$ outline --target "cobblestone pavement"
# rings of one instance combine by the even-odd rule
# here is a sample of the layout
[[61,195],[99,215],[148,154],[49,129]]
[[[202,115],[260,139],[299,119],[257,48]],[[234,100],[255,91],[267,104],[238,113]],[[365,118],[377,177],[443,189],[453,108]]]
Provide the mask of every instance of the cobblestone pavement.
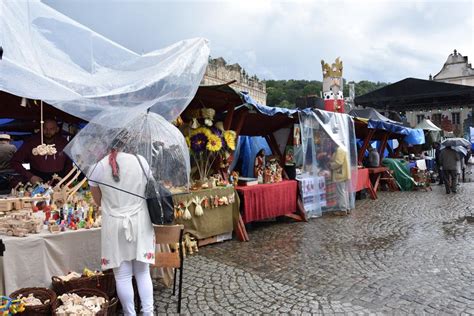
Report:
[[[346,217],[326,216],[311,220],[307,223],[268,223],[256,225],[249,231],[250,242],[243,243],[235,240],[200,248],[199,254],[187,257],[185,263],[183,305],[183,313],[220,314],[256,314],[260,313],[309,314],[474,314],[474,216],[474,187],[474,183],[462,183],[456,195],[445,195],[443,187],[434,185],[432,192],[380,192],[378,201],[367,199],[356,202],[356,209]],[[171,290],[158,286],[155,292],[155,302],[158,313],[172,313],[176,311],[175,297],[171,297]]]

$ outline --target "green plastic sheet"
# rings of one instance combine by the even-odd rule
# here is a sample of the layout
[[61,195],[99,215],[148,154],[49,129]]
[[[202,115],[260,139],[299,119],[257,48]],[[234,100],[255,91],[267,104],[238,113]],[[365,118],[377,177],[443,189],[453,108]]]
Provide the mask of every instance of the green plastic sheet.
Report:
[[399,186],[402,191],[411,191],[416,183],[410,174],[410,168],[408,162],[402,159],[384,158],[382,162],[383,166],[387,167],[394,172],[393,175]]

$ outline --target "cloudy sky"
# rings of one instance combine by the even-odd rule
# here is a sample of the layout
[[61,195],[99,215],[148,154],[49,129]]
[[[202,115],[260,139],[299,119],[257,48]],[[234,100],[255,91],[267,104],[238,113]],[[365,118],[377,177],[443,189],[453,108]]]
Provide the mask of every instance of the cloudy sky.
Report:
[[321,59],[332,62],[339,55],[344,63],[344,77],[349,80],[364,80],[394,82],[408,77],[427,78],[430,73],[434,75],[439,71],[450,53],[456,49],[474,64],[474,0],[388,1],[377,0],[331,1],[269,1],[265,0],[213,1],[112,0],[42,0],[47,4],[109,38],[139,53],[153,51],[185,38],[204,37],[210,40],[212,57],[222,56],[230,63],[238,62],[250,73],[265,79],[297,79],[322,80]]

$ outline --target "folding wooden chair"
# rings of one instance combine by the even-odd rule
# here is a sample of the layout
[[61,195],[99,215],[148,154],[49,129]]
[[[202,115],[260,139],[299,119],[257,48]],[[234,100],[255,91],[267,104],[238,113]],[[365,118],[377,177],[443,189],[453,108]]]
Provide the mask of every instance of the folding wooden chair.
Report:
[[183,273],[183,264],[184,260],[183,247],[183,241],[184,225],[153,225],[154,227],[156,244],[161,245],[178,244],[177,251],[171,252],[155,252],[155,262],[154,267],[161,268],[174,268],[173,295],[175,295],[177,273],[176,270],[179,270],[178,300],[177,313],[181,312],[182,287]]

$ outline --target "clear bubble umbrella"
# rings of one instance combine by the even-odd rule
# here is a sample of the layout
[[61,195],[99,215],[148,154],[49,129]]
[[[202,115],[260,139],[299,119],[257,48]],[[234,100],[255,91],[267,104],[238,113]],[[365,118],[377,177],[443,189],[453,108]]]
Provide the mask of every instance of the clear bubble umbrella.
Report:
[[[98,115],[75,136],[65,149],[66,153],[86,176],[88,180],[124,191],[128,190],[121,186],[121,182],[111,181],[107,182],[95,170],[99,162],[107,157],[113,149],[122,152],[143,157],[149,167],[144,166],[148,177],[168,188],[189,188],[190,160],[188,148],[184,137],[178,129],[158,114],[151,112],[138,111],[132,110],[107,111]],[[144,196],[145,199],[153,196]]]

